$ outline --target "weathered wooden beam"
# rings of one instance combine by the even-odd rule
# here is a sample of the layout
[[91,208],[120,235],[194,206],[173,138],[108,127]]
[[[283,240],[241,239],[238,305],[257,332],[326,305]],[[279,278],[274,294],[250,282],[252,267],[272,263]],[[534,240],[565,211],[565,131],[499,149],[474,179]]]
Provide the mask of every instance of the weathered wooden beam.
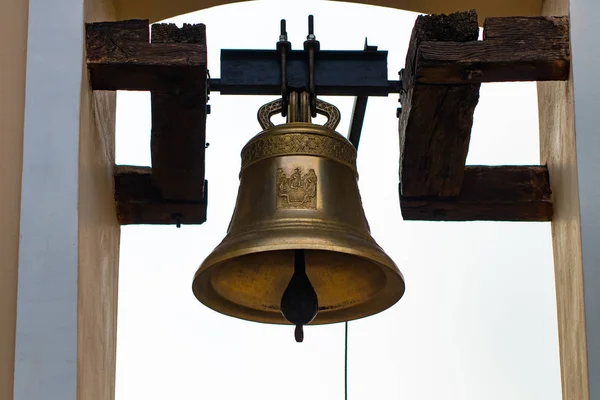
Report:
[[115,167],[115,199],[117,206],[117,215],[120,224],[201,224],[206,221],[207,200],[198,201],[173,201],[162,199],[159,190],[152,185],[152,169],[148,167],[141,167],[120,165]]
[[[207,99],[205,81],[204,86],[200,86],[196,92],[175,94],[151,91],[152,122],[151,145],[152,169],[152,182],[160,191],[163,198],[181,201],[201,201],[204,197],[205,154],[206,105]],[[152,28],[152,44],[191,44],[205,47],[206,41],[205,26],[201,24],[195,25],[184,24],[180,29],[174,24],[154,24]],[[206,76],[205,69],[202,76]]]
[[439,84],[469,84],[483,82],[518,81],[540,81],[567,80],[569,76],[570,61],[569,30],[568,17],[504,17],[502,18],[488,18],[484,25],[484,41],[462,43],[427,41],[422,42],[418,49],[416,63],[416,79],[418,83]]
[[92,89],[97,90],[153,90],[170,93],[197,92],[206,86],[206,65],[207,59],[205,43],[165,43],[149,44],[149,20],[129,20],[125,21],[90,23],[86,25],[86,37],[87,61]]
[[415,198],[400,196],[402,215],[405,220],[448,221],[470,221],[479,220],[502,221],[550,221],[553,210],[548,172],[546,166],[466,166],[462,189],[457,197],[445,198],[441,197]]
[[404,90],[401,95],[402,110],[399,123],[400,145],[400,176],[402,195],[411,197],[430,196],[456,196],[460,192],[472,126],[474,109],[478,103],[480,84],[466,85],[432,85],[417,83],[415,74],[418,49],[423,41],[440,41],[467,42],[477,40],[478,34],[477,14],[473,11],[442,15],[418,16],[413,30],[406,60],[406,68],[402,76]]

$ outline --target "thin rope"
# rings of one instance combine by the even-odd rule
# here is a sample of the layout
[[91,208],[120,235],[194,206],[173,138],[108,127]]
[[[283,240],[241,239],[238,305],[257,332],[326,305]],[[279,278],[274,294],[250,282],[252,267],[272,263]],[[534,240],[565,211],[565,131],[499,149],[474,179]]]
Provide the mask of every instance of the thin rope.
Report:
[[348,400],[348,322],[345,322],[345,368],[344,366],[345,372],[345,400]]

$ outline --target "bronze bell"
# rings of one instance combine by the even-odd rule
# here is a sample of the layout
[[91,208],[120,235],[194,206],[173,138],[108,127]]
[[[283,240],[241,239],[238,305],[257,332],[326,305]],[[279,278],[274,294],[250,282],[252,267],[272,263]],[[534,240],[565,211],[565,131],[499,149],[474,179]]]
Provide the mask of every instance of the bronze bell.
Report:
[[317,112],[329,118],[324,126],[312,124],[308,93],[291,92],[286,124],[274,126],[269,118],[282,110],[282,101],[278,100],[260,107],[258,118],[263,130],[246,144],[241,153],[242,162],[237,203],[225,238],[202,263],[193,280],[193,292],[200,302],[221,313],[251,321],[279,324],[293,323],[296,327],[296,340],[302,341],[302,325],[335,323],[365,317],[387,309],[401,298],[405,290],[403,277],[396,265],[373,239],[363,210],[357,183],[356,150],[347,139],[335,131],[341,115],[335,106],[316,99]]

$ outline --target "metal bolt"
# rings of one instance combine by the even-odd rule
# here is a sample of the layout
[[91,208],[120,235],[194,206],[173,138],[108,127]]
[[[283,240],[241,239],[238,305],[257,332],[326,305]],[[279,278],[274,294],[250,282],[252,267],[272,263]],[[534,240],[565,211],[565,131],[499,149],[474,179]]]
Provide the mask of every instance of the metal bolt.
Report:
[[316,38],[316,36],[314,34],[314,17],[313,15],[309,15],[308,20],[308,32],[309,30],[307,37],[308,40],[315,40]]
[[175,223],[177,228],[181,228],[181,222],[183,217],[181,214],[177,213],[175,214],[173,214],[172,217]]
[[288,39],[288,37],[286,29],[286,20],[284,19],[282,19],[280,23],[280,32],[279,41],[282,42],[287,41]]
[[206,93],[207,95],[210,94],[211,90],[210,83],[211,81],[210,72],[211,71],[207,70],[207,74],[206,89]]

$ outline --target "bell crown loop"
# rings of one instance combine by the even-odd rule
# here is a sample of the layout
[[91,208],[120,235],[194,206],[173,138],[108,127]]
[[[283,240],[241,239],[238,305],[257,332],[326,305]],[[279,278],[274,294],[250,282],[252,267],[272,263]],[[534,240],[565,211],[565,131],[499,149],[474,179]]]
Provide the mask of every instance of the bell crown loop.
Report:
[[311,123],[310,105],[308,93],[304,92],[293,92],[289,94],[287,120],[286,124],[274,125],[269,118],[281,111],[284,104],[281,98],[268,103],[259,108],[258,121],[263,128],[262,132],[253,137],[243,148],[241,154],[242,164],[240,174],[251,165],[259,161],[273,157],[301,155],[324,157],[334,160],[351,168],[358,179],[358,174],[356,164],[357,153],[355,147],[343,136],[335,131],[340,119],[340,112],[334,105],[317,99],[317,112],[328,117],[327,121],[323,126]]
[[[295,92],[290,93],[288,117],[287,123],[298,122],[306,122],[311,123],[310,110],[308,104],[308,93],[304,92],[299,94]],[[284,104],[283,99],[278,99],[262,105],[258,111],[257,118],[262,129],[266,130],[275,126],[271,121],[271,117],[282,112]],[[316,98],[316,105],[317,113],[326,116],[329,120],[322,126],[335,131],[340,121],[341,117],[339,109],[334,105]],[[300,106],[298,106],[298,100],[300,100]]]

